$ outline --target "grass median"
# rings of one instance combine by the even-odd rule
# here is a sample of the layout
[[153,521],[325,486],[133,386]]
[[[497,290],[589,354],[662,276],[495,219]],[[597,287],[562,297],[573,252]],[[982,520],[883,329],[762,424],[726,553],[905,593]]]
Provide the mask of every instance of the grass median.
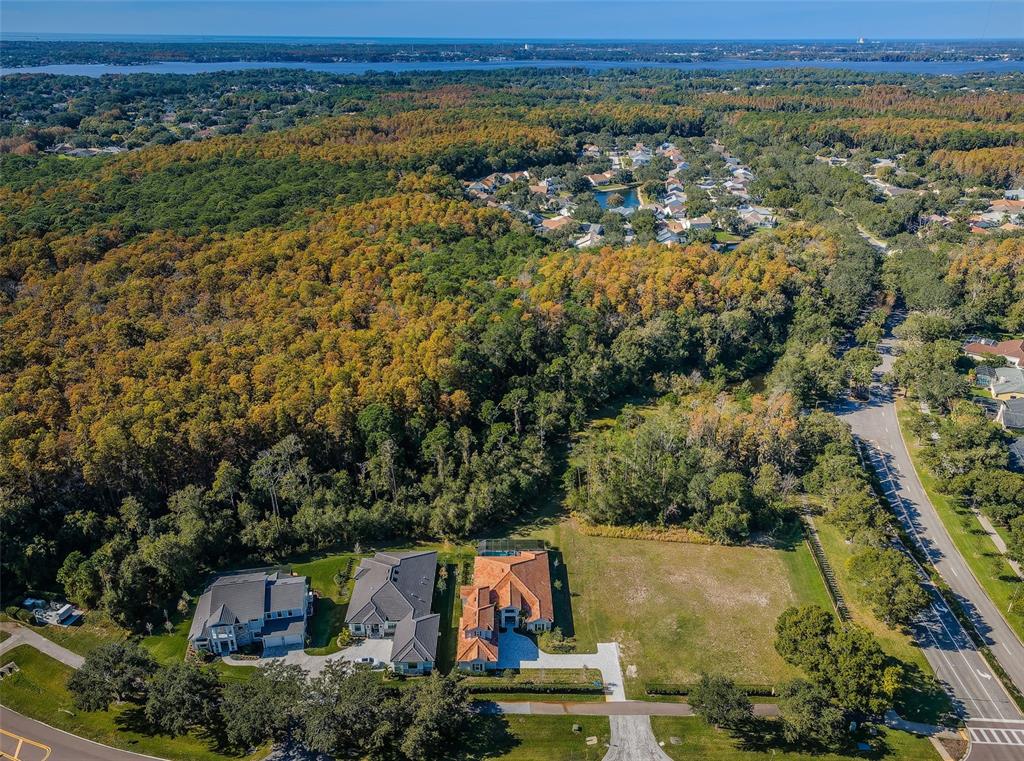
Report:
[[897,404],[897,412],[903,437],[912,461],[926,493],[958,550],[966,561],[972,572],[1017,635],[1024,641],[1024,581],[1019,578],[970,510],[959,504],[955,498],[942,492],[935,477],[920,456],[922,446],[908,434],[911,413],[902,401]]

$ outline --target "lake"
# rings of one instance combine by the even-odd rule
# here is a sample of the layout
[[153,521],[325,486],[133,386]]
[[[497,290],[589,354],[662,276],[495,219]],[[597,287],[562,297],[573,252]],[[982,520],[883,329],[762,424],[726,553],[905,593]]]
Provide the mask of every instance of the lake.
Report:
[[640,202],[636,188],[630,188],[617,191],[593,191],[598,203],[603,210],[609,208],[608,198],[612,195],[617,193],[623,197],[623,201],[621,205],[627,208],[636,208],[640,206]]
[[575,61],[569,60],[527,61],[365,62],[278,62],[256,61],[214,62],[158,62],[135,65],[88,64],[72,64],[9,68],[0,68],[0,75],[19,73],[35,73],[100,77],[106,74],[154,73],[159,74],[195,74],[225,71],[269,69],[301,69],[338,74],[358,75],[373,71],[401,73],[420,71],[490,70],[514,68],[548,69],[573,67],[596,71],[615,69],[653,69],[730,71],[740,69],[803,68],[843,69],[873,73],[902,73],[936,75],[958,75],[968,73],[1004,74],[1024,71],[1024,61],[845,61],[741,60],[735,59],[705,62]]

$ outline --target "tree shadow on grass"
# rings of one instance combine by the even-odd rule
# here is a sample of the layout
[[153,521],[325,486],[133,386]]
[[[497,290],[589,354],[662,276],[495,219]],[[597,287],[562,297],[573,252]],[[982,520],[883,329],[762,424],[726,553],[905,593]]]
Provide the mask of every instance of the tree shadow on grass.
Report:
[[[864,731],[859,732],[851,737],[847,746],[841,749],[830,749],[816,743],[804,742],[791,742],[783,736],[781,722],[777,719],[754,717],[742,725],[727,731],[734,740],[736,748],[742,751],[766,754],[784,753],[811,756],[835,755],[863,759],[881,759],[889,756],[891,749],[883,730],[873,736]],[[870,750],[857,750],[857,742],[864,742],[870,746]]]
[[444,756],[444,761],[482,761],[503,756],[520,746],[522,741],[510,732],[508,722],[502,715],[486,714],[475,714],[459,737],[459,747],[449,750]]
[[[143,705],[131,705],[119,713],[114,719],[114,724],[120,732],[130,732],[152,738],[164,738],[170,741],[174,736],[162,731],[147,720]],[[194,728],[189,732],[189,736],[200,741],[206,745],[209,750],[225,756],[242,756],[246,754],[246,749],[235,747],[228,741],[222,727],[218,724],[210,727]]]
[[918,665],[897,660],[898,665],[904,670],[905,684],[898,697],[898,702],[895,708],[902,717],[909,720],[938,725],[951,721],[958,707],[951,700],[949,695],[934,677],[922,671]]
[[553,625],[559,628],[565,637],[571,637],[575,636],[574,622],[572,606],[572,595],[567,568],[560,550],[552,548],[548,552],[550,573],[552,584],[552,594],[555,620]]

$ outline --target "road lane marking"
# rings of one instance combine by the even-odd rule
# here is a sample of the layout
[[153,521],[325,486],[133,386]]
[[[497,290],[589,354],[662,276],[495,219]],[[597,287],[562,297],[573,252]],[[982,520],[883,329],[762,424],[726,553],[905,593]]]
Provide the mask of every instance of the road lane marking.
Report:
[[[933,601],[937,597],[943,608],[936,608],[936,619],[961,657],[972,673],[987,701],[994,707],[1000,718],[1006,718],[999,701],[994,700],[985,683],[981,681],[973,674],[974,668],[967,658],[956,637],[950,631],[943,618],[941,610],[945,610],[956,623],[957,630],[967,634],[959,624],[944,598],[928,578],[928,584],[934,590]],[[897,491],[895,501],[903,515],[904,522],[910,529],[919,547],[925,547],[921,540],[914,523],[910,518],[906,505],[901,495]],[[926,627],[937,652],[942,655],[953,675],[963,688],[966,695],[971,696],[972,692],[962,680],[957,670],[944,655],[943,650],[934,636]],[[869,447],[869,457],[876,472],[883,469],[890,482],[892,478],[888,465],[882,457],[878,455],[873,447]],[[973,646],[971,651],[982,657]],[[970,697],[972,702],[977,703],[977,699]]]
[[17,745],[13,756],[0,750],[0,756],[11,761],[26,761],[20,757],[23,745],[27,744],[42,751],[43,755],[41,759],[33,759],[30,761],[46,761],[51,754],[51,747],[0,728],[0,735],[7,737],[13,740],[17,740]]
[[971,742],[981,745],[1010,746],[1024,747],[1024,729],[1012,729],[967,727]]

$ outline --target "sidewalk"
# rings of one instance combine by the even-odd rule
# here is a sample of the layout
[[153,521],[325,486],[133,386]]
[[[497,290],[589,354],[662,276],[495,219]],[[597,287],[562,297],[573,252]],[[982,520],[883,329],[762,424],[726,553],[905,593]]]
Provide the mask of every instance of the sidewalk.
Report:
[[1020,563],[1006,556],[1007,552],[1007,546],[1001,535],[997,531],[989,519],[979,511],[975,511],[975,516],[997,549],[1005,558],[1018,577],[1024,578],[1024,574]]
[[[532,715],[593,715],[616,716],[695,716],[690,704],[682,702],[628,701],[584,702],[503,702],[482,702],[478,710],[484,713],[494,713]],[[773,717],[779,714],[777,704],[754,704],[754,714],[763,717]]]

